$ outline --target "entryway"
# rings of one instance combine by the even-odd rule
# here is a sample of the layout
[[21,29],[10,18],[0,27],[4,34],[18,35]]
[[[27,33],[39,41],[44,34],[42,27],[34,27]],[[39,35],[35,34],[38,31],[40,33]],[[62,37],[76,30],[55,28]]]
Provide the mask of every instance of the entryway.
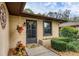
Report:
[[37,43],[37,21],[33,20],[27,20],[26,23],[26,42],[29,43]]

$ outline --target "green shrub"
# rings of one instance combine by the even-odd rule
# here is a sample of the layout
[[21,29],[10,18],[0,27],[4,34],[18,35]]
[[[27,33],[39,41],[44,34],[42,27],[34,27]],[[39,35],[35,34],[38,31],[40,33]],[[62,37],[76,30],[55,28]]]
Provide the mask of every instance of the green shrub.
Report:
[[67,51],[77,51],[78,50],[76,46],[73,44],[72,43],[68,43],[66,46]]
[[64,27],[60,29],[60,36],[65,37],[73,38],[77,38],[78,30],[76,28],[72,27]]
[[74,39],[66,37],[60,37],[58,38],[54,38],[54,40],[60,40],[66,42],[70,42],[74,40]]
[[70,51],[79,51],[79,41],[72,41],[74,42],[69,42],[67,45],[67,49]]
[[52,48],[56,49],[54,50],[62,51],[66,51],[66,42],[58,40],[51,40],[51,44]]
[[52,48],[53,48],[58,51],[77,51],[78,53],[79,49],[79,41],[78,40],[74,41],[76,40],[72,41],[68,41],[71,39],[67,38],[61,37],[59,38],[53,38],[55,39],[51,40],[51,44]]

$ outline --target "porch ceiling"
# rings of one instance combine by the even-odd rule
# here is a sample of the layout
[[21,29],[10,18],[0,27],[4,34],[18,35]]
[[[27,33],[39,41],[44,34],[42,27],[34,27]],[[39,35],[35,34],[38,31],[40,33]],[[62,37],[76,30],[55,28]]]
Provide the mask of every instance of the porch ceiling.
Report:
[[6,2],[7,7],[10,14],[13,15],[18,15],[22,13],[20,12],[22,12],[25,5],[25,2]]
[[25,7],[26,2],[6,2],[6,5],[8,9],[10,15],[14,15],[26,17],[34,18],[47,20],[54,20],[60,22],[66,22],[63,20],[54,18],[45,16],[37,15],[35,14],[23,13],[24,5]]

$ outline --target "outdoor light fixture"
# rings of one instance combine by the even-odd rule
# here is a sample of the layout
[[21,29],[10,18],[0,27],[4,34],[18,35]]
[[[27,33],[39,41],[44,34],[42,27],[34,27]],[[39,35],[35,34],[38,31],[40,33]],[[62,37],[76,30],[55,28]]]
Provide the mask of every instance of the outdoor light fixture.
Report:
[[23,26],[26,26],[26,22],[25,23],[24,21]]

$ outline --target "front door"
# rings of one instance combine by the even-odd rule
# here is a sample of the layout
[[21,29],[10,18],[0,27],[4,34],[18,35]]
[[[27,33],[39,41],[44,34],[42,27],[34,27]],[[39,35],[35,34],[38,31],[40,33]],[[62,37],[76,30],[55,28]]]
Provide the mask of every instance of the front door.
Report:
[[26,38],[27,36],[26,41],[28,43],[37,43],[37,23],[38,22],[29,20],[27,21],[26,22]]

